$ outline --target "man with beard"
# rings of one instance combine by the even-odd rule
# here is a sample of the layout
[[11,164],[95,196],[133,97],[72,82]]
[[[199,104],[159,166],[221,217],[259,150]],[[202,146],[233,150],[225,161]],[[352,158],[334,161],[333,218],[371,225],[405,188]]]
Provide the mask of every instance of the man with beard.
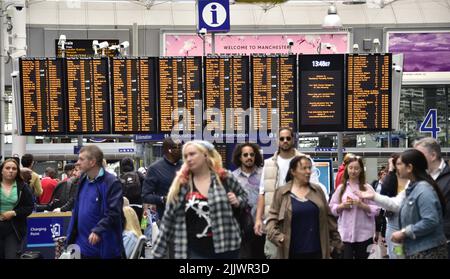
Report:
[[[233,174],[247,193],[248,197],[248,203],[252,208],[251,213],[254,220],[256,216],[256,210],[259,193],[259,188],[262,171],[262,167],[264,162],[260,151],[260,147],[256,144],[247,142],[238,145],[235,147],[232,158],[233,162],[238,168],[233,173]],[[259,235],[253,234],[249,240],[241,242],[240,257],[242,259],[264,259],[264,246],[265,238]]]
[[[277,152],[270,158],[265,160],[261,178],[257,209],[254,230],[257,235],[263,235],[263,228],[264,220],[267,216],[272,202],[275,189],[286,184],[286,177],[289,167],[290,161],[297,156],[308,156],[295,149],[295,140],[293,131],[290,128],[284,127],[279,130],[279,147]],[[277,247],[272,243],[266,239],[264,251],[268,259],[274,258],[277,252]],[[310,178],[310,182],[320,185],[317,174],[314,167]]]

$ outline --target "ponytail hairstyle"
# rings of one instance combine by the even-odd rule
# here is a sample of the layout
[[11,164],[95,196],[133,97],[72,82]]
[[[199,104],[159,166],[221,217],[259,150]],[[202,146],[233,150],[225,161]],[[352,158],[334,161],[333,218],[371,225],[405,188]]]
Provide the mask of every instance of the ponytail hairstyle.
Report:
[[348,168],[351,163],[357,161],[361,169],[359,176],[359,189],[360,191],[364,191],[366,190],[365,183],[366,185],[365,169],[363,161],[361,157],[359,156],[351,156],[348,158],[348,162],[345,166],[345,168],[343,176],[343,181],[342,188],[339,195],[339,201],[342,202],[342,197],[347,187],[347,183],[349,179]]
[[[221,187],[222,185],[221,179],[222,181],[227,175],[227,171],[223,168],[221,155],[217,151],[214,146],[214,145],[206,141],[194,140],[195,141],[190,141],[184,144],[182,152],[183,159],[186,155],[186,148],[189,146],[194,146],[198,151],[206,156],[206,163],[211,172],[215,174],[218,179],[218,183]],[[192,178],[192,173],[186,163],[184,163],[181,169],[177,173],[170,187],[167,199],[168,203],[176,203],[181,187],[187,184],[189,185],[189,190],[192,191],[193,190],[193,186],[191,182]]]

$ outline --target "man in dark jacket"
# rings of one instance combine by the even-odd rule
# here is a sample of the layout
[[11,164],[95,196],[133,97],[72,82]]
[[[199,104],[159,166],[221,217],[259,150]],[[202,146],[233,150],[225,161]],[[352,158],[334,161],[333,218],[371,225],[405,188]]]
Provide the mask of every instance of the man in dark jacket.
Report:
[[450,257],[450,168],[448,163],[442,158],[440,146],[436,139],[430,137],[415,141],[414,148],[422,152],[425,156],[427,160],[428,166],[428,172],[433,179],[435,180],[439,187],[446,200],[446,208],[443,209],[444,213],[444,230],[447,240],[447,244],[449,259]]
[[73,200],[75,196],[80,176],[80,171],[77,165],[71,172],[71,176],[66,180],[59,182],[53,192],[51,199],[49,203],[45,205],[36,205],[36,211],[40,212],[45,210],[50,211],[63,212],[72,210],[73,206]]
[[120,181],[113,175],[108,172],[102,167],[103,157],[103,153],[100,148],[94,145],[89,145],[84,147],[80,150],[79,157],[77,164],[84,174],[80,181],[71,220],[68,230],[68,244],[77,244],[80,248],[82,258],[120,258],[123,254],[123,244],[122,240],[123,222],[123,208],[122,186]]
[[163,142],[163,157],[150,165],[147,171],[142,190],[142,197],[144,203],[156,205],[159,218],[162,219],[165,207],[166,197],[177,170],[179,170],[181,166],[181,149],[182,145],[181,141],[170,138],[166,138]]

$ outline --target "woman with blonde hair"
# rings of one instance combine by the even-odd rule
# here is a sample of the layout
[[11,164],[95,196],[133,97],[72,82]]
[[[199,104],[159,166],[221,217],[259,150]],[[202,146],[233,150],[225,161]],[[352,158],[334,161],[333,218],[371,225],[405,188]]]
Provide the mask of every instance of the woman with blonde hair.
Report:
[[245,191],[231,173],[222,168],[221,156],[210,142],[194,140],[186,143],[182,151],[184,163],[181,169],[177,174],[170,188],[165,212],[161,221],[159,234],[153,249],[154,258],[162,258],[166,256],[169,242],[174,244],[174,257],[184,259],[221,259],[238,258],[239,250],[241,241],[239,224],[233,215],[233,208],[243,207],[247,202],[247,195]]
[[123,234],[122,233],[123,238],[123,242],[127,258],[129,258],[133,250],[136,245],[138,239],[142,234],[137,215],[135,211],[129,206],[124,206],[123,211],[125,219],[125,224]]

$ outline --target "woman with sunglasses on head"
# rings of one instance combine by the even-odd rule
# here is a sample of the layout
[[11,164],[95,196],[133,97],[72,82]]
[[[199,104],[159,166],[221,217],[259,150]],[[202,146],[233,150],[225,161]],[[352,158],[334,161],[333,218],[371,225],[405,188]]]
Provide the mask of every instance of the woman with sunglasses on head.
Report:
[[0,166],[0,178],[1,182],[0,201],[0,259],[17,259],[20,253],[23,239],[26,233],[27,225],[26,220],[28,215],[32,214],[33,206],[33,200],[31,190],[23,180],[20,174],[20,167],[16,160],[12,159],[6,159]]
[[173,243],[174,247],[174,257],[180,259],[237,259],[241,242],[240,229],[239,225],[233,214],[233,208],[245,207],[247,200],[247,194],[231,173],[222,168],[222,158],[211,143],[204,141],[190,141],[185,144],[182,151],[184,163],[181,169],[177,174],[170,188],[167,200],[167,206],[160,225],[160,230],[153,251],[154,258],[162,258],[166,256],[168,244]]
[[282,259],[300,259],[313,258],[318,259],[325,258],[330,258],[332,247],[339,250],[342,245],[340,237],[337,230],[336,219],[331,212],[324,194],[320,186],[310,182],[310,177],[312,173],[312,163],[311,159],[305,156],[297,156],[290,162],[288,174],[286,178],[287,184],[277,189],[269,213],[267,228],[267,236],[278,248],[277,258]]
[[358,156],[354,156],[349,159],[344,172],[342,183],[332,196],[330,203],[330,207],[333,214],[338,217],[338,229],[344,244],[343,253],[343,257],[347,259],[366,259],[368,256],[367,247],[373,243],[373,238],[375,234],[375,218],[379,213],[380,208],[372,201],[359,198],[355,193],[357,190],[364,191],[367,189],[373,189],[370,184],[366,183],[364,165],[362,159]]

